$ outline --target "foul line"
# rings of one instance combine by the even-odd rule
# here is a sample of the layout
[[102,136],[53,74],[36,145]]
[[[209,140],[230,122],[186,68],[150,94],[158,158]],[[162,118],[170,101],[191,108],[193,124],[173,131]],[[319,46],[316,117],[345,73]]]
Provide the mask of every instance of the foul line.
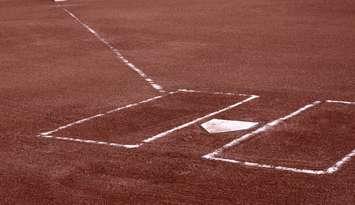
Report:
[[149,83],[151,87],[160,92],[165,92],[165,91],[162,86],[158,84],[153,80],[146,74],[140,69],[123,56],[120,51],[104,38],[97,32],[87,24],[85,23],[81,20],[69,10],[58,5],[61,8],[77,22],[81,25],[91,33],[101,42],[107,47],[110,49],[117,59],[118,59],[135,72],[147,82]]

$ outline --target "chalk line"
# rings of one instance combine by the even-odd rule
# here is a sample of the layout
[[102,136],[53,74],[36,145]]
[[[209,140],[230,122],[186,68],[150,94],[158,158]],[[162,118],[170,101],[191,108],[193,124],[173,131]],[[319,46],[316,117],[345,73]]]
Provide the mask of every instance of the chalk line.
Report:
[[162,97],[176,93],[177,91],[175,92],[170,92],[166,95],[162,95],[153,97],[136,103],[129,104],[125,106],[116,108],[108,111],[84,118],[67,124],[59,127],[53,130],[41,133],[40,132],[40,136],[45,136],[50,135],[61,130],[71,127],[75,125],[81,124],[88,121],[101,117],[105,116],[105,115],[120,111],[121,110],[127,109],[141,104],[151,102],[158,99],[162,98]]
[[325,102],[331,103],[346,104],[351,105],[355,105],[355,102],[343,101],[332,100],[328,100]]
[[248,98],[242,101],[238,102],[234,104],[219,110],[196,119],[189,122],[176,127],[169,130],[156,135],[144,140],[143,142],[148,143],[146,142],[151,142],[158,139],[166,136],[167,135],[184,128],[208,118],[226,111],[241,105],[245,103],[254,99],[258,98],[260,96],[253,95]]
[[137,148],[142,145],[140,144],[134,144],[130,145],[114,143],[112,142],[108,142],[92,140],[86,140],[78,138],[63,137],[48,135],[44,135],[46,136],[40,136],[44,138],[49,138],[54,139],[66,141],[72,141],[76,142],[92,144],[103,145],[111,146],[116,147],[121,147],[130,149]]
[[320,101],[316,101],[303,107],[299,109],[294,112],[290,113],[290,114],[276,120],[270,122],[265,125],[264,126],[257,129],[256,130],[244,135],[241,137],[236,139],[225,145],[221,148],[215,151],[213,155],[217,155],[218,154],[224,150],[231,147],[239,144],[249,139],[258,134],[266,131],[277,125],[286,120],[298,115],[303,112],[321,103]]
[[[39,134],[38,137],[70,141],[85,143],[112,146],[116,147],[133,148],[137,148],[141,146],[145,143],[147,143],[158,139],[167,136],[167,135],[196,123],[205,119],[213,116],[233,108],[259,97],[255,95],[249,95],[249,98],[246,99],[224,108],[196,119],[189,122],[166,131],[146,139],[142,141],[138,144],[121,144],[110,142],[106,142],[93,140],[79,139],[81,138],[65,137],[53,136],[54,133],[67,128],[89,121],[121,110],[130,108],[144,103],[151,102],[166,96],[174,94],[180,92],[200,92],[198,91],[194,91],[190,90],[188,91],[183,89],[179,89],[179,90],[167,93],[169,94],[154,97],[135,103],[129,104],[125,106],[121,107],[91,116],[73,122],[59,127],[53,130],[45,132]],[[224,93],[217,92],[219,93],[214,92],[209,94],[219,95]],[[229,95],[228,93],[223,95]]]
[[[329,173],[333,173],[337,171],[346,163],[351,160],[351,158],[355,156],[355,149],[353,149],[353,150],[340,160],[336,162],[333,166],[328,168],[327,171]],[[355,102],[344,101],[332,100],[328,100],[325,102],[330,103],[344,104],[349,105],[355,105]]]
[[351,160],[351,158],[355,156],[355,149],[352,150],[352,151],[340,160],[336,162],[333,166],[328,168],[327,171],[329,173],[333,173],[337,171],[347,162]]
[[165,92],[165,91],[162,86],[158,84],[151,78],[140,69],[123,56],[120,51],[116,48],[91,27],[87,24],[85,23],[81,20],[79,18],[66,8],[61,7],[63,6],[57,6],[61,8],[70,16],[77,22],[91,33],[101,42],[112,51],[112,52],[116,57],[118,59],[135,72],[142,78],[147,82],[149,83],[151,87],[160,92]]
[[237,164],[240,164],[244,166],[251,167],[263,168],[270,169],[274,169],[284,171],[288,171],[298,173],[311,174],[315,175],[319,175],[326,174],[327,172],[323,170],[319,170],[303,169],[286,167],[282,166],[278,166],[263,164],[252,162],[248,162],[235,160],[222,158],[218,157],[210,157],[205,155],[203,158],[216,161],[220,161]]
[[189,89],[178,89],[178,91],[186,92],[195,93],[211,94],[220,95],[224,95],[239,96],[248,96],[248,97],[252,95],[236,93],[226,92],[213,92],[201,91]]
[[[320,101],[316,101],[311,104],[307,105],[292,113],[282,118],[273,121],[260,128],[237,139],[236,139],[211,153],[203,156],[203,158],[211,160],[228,162],[231,163],[240,164],[245,166],[262,168],[273,169],[284,171],[288,171],[298,173],[311,174],[315,175],[332,174],[339,170],[343,165],[351,160],[355,155],[355,148],[332,166],[328,168],[322,170],[308,169],[304,169],[288,167],[272,165],[256,163],[254,162],[241,161],[223,158],[217,156],[226,149],[230,148],[230,147],[238,145],[244,141],[245,141],[257,134],[264,132],[281,123],[281,122],[300,114],[305,111],[321,103]],[[331,100],[327,100],[326,103],[335,103],[342,104],[355,105],[355,102],[341,101]]]
[[276,120],[272,121],[261,127],[249,133],[244,135],[239,138],[237,138],[211,153],[204,155],[203,158],[207,159],[227,162],[245,165],[246,166],[262,168],[276,169],[279,170],[290,171],[299,173],[318,174],[323,174],[327,172],[325,171],[313,170],[293,168],[280,166],[269,165],[251,162],[240,161],[236,160],[222,158],[220,157],[215,157],[228,148],[239,145],[241,143],[250,139],[256,135],[269,130],[283,122],[302,113],[303,112],[320,104],[322,101],[316,101],[312,103],[307,105],[306,105],[291,113],[287,115]]

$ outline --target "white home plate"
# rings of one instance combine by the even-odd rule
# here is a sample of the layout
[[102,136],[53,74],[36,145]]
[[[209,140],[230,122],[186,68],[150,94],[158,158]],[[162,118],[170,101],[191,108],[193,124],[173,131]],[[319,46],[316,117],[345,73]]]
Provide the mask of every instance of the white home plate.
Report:
[[215,133],[230,132],[244,130],[250,129],[257,125],[259,123],[255,122],[240,121],[232,120],[213,119],[209,121],[202,124],[201,125],[207,132],[211,133]]

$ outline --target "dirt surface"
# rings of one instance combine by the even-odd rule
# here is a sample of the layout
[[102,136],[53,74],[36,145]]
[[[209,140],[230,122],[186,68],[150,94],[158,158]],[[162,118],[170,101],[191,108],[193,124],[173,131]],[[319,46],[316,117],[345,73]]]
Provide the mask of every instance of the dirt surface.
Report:
[[314,169],[325,169],[329,167],[349,153],[354,149],[355,141],[353,134],[355,129],[354,125],[355,115],[355,105],[349,105],[324,103],[298,117],[296,117],[281,125],[276,127],[271,131],[266,134],[264,133],[260,134],[249,141],[226,151],[222,154],[227,158],[237,158],[249,161],[260,162],[264,164],[273,164],[291,167]]
[[245,99],[245,96],[231,96],[207,94],[195,93],[174,93],[176,94],[167,95],[157,100],[146,103],[113,113],[110,113],[97,119],[64,129],[54,133],[57,136],[70,137],[74,136],[80,138],[91,139],[100,141],[113,142],[123,144],[135,144],[139,143],[143,140],[181,125],[216,111]]
[[[244,98],[234,97],[210,97],[214,91],[259,95],[258,99],[214,116],[216,118],[260,122],[259,126],[284,116],[315,100],[331,100],[355,101],[355,23],[355,2],[348,0],[327,1],[319,0],[298,1],[180,0],[133,1],[125,0],[69,0],[60,7],[48,0],[0,0],[0,161],[0,204],[7,204],[343,204],[355,204],[355,164],[353,158],[334,174],[313,175],[249,167],[203,159],[202,156],[249,132],[245,131],[210,135],[199,126],[207,119],[172,133],[168,136],[136,149],[115,148],[107,146],[40,138],[38,134],[81,119],[163,94],[153,89],[145,80],[115,56],[111,50],[62,9],[67,9],[96,31],[132,63],[166,90],[188,89],[201,90],[207,93],[175,96],[176,100],[158,104],[150,104],[97,121],[95,125],[83,123],[81,129],[64,131],[68,137],[72,131],[81,136],[96,133],[98,138],[110,132],[113,140],[132,139],[128,136],[115,135],[122,132],[133,134],[134,140],[200,116]],[[355,105],[322,104],[319,108],[286,122],[276,129],[268,131],[257,143],[244,143],[245,151],[234,149],[225,153],[229,158],[241,157],[300,166],[324,167],[355,148],[353,136]],[[136,119],[146,124],[137,129]],[[125,125],[115,127],[117,122]]]

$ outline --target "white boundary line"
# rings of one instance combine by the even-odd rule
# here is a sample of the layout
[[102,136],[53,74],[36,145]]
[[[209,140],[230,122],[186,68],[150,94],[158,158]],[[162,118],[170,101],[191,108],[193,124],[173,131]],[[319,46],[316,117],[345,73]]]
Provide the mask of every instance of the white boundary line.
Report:
[[[61,130],[71,127],[75,125],[81,124],[88,121],[101,117],[105,116],[106,114],[110,114],[116,112],[142,104],[156,100],[161,98],[167,96],[167,95],[162,96],[162,95],[154,97],[135,103],[129,104],[125,106],[113,109],[106,112],[97,114],[92,116],[87,117],[73,122],[59,127],[53,130],[46,132],[40,133],[41,137],[42,136],[50,135]],[[177,93],[175,92],[169,92],[168,95],[171,95]]]
[[[170,92],[166,95],[162,96],[158,96],[144,100],[140,102],[131,104],[121,107],[102,113],[95,115],[82,119],[76,121],[59,127],[53,130],[45,132],[39,134],[38,137],[54,139],[67,141],[71,141],[85,143],[102,145],[106,145],[115,147],[132,148],[137,148],[141,146],[145,143],[151,142],[166,136],[181,129],[185,128],[203,120],[226,111],[250,101],[259,97],[255,95],[250,95],[247,99],[243,100],[221,109],[181,125],[148,138],[137,144],[121,144],[110,142],[99,141],[93,140],[88,140],[77,138],[66,137],[62,137],[54,136],[54,133],[67,128],[101,117],[106,115],[139,105],[144,103],[151,102],[166,96],[181,92],[203,93],[199,91],[179,89],[178,91]],[[205,94],[224,95],[231,95],[226,93],[218,92],[208,93]],[[246,96],[241,94],[240,96]]]
[[245,94],[241,94],[237,93],[239,94],[228,92],[215,92],[201,91],[189,89],[178,89],[178,91],[186,92],[197,93],[211,94],[220,95],[224,95],[239,96],[253,96],[251,95]]
[[326,102],[331,103],[346,104],[351,105],[355,105],[355,102],[344,101],[330,100],[326,100]]
[[86,140],[78,138],[65,137],[61,137],[49,135],[44,135],[40,137],[46,138],[57,139],[57,140],[70,141],[84,143],[100,145],[106,145],[116,147],[121,147],[129,149],[136,148],[137,148],[142,145],[141,144],[137,144],[129,145],[122,144],[110,142],[101,141],[91,140]]
[[97,32],[87,24],[85,23],[81,20],[69,10],[58,5],[58,7],[62,8],[63,10],[77,22],[91,33],[101,42],[107,47],[110,49],[117,59],[118,59],[135,72],[142,78],[147,82],[149,83],[151,87],[160,92],[165,92],[165,91],[162,86],[153,81],[151,78],[140,69],[123,56],[120,51],[104,38]]
[[[56,4],[49,6],[52,7],[57,7],[55,8],[62,7],[69,7],[80,6],[83,4],[75,3],[63,3],[66,1],[62,2],[59,2],[62,4]],[[58,3],[57,1],[56,3]]]
[[[340,160],[338,161],[332,166],[328,168],[321,170],[308,169],[304,169],[289,167],[274,165],[264,164],[253,162],[242,161],[217,157],[217,155],[221,154],[225,150],[231,147],[236,146],[245,141],[248,140],[258,134],[266,131],[273,128],[275,126],[286,120],[296,116],[307,110],[320,104],[320,101],[316,101],[310,104],[309,104],[286,116],[279,119],[273,121],[260,128],[232,141],[229,143],[211,153],[204,155],[203,158],[210,160],[221,161],[231,163],[240,164],[245,166],[261,168],[274,169],[284,171],[288,171],[298,173],[317,175],[330,174],[334,173],[340,169],[344,164],[351,160],[352,157],[355,156],[355,149],[354,149]],[[354,102],[328,100],[324,102],[331,103],[337,103],[355,105],[355,102]]]
[[156,135],[144,140],[143,142],[148,143],[146,142],[151,142],[158,139],[166,136],[167,135],[179,130],[187,127],[191,125],[216,115],[231,109],[241,105],[254,99],[258,98],[258,96],[253,95],[248,98],[224,108],[211,113],[199,118],[193,120],[189,122],[176,127],[169,130]]
[[136,148],[140,146],[139,144],[133,145],[127,145],[109,142],[105,142],[92,140],[88,140],[76,138],[62,137],[53,136],[54,133],[67,128],[98,118],[106,115],[136,106],[142,104],[154,101],[163,97],[177,93],[179,91],[174,91],[176,92],[170,92],[166,95],[162,96],[162,95],[154,97],[135,103],[129,104],[125,106],[117,108],[101,113],[81,119],[65,125],[59,127],[53,130],[45,132],[39,133],[38,137],[46,138],[50,138],[59,140],[72,141],[86,143],[94,144],[107,145],[117,147],[132,148]]

